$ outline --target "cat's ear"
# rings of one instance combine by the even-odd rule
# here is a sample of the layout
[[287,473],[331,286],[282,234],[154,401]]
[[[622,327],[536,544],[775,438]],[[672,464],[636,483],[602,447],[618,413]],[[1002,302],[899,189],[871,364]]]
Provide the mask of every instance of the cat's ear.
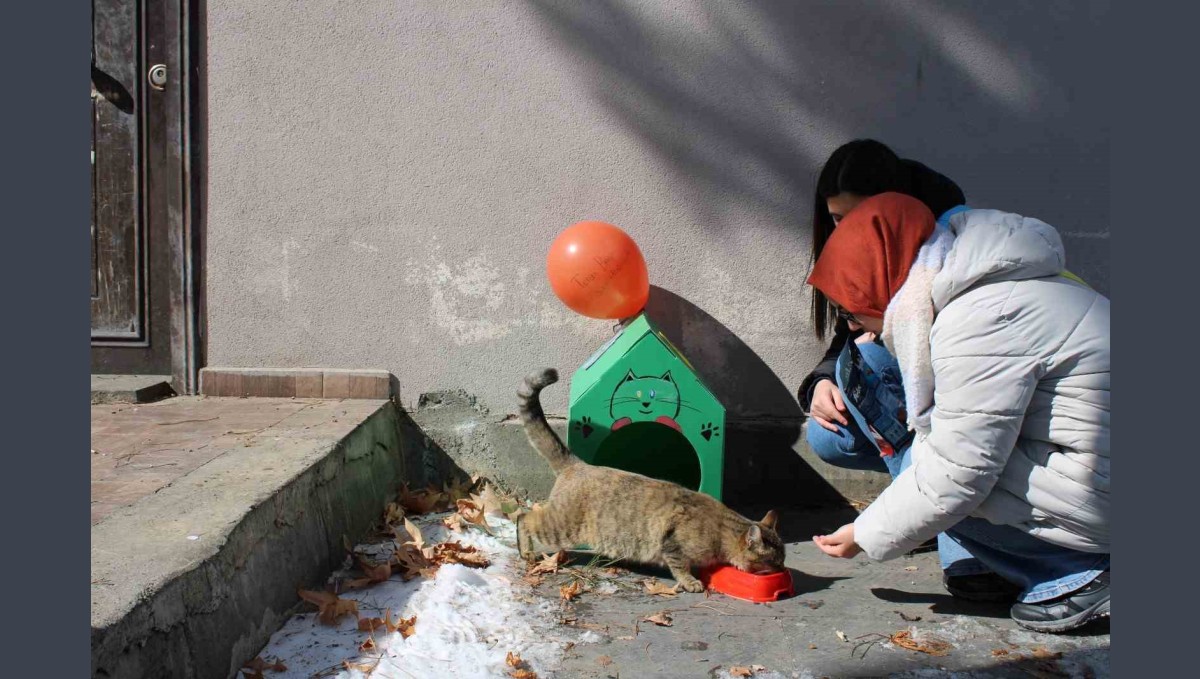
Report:
[[675,384],[671,374],[670,369],[665,373],[664,373],[660,379]]
[[760,524],[767,528],[775,530],[778,520],[778,514],[776,510],[771,509],[760,522]]
[[635,380],[637,378],[632,369],[629,369],[626,375],[621,382],[622,384],[626,382]]
[[752,523],[747,530],[745,537],[745,543],[748,548],[756,548],[762,546],[762,534],[760,526],[756,523]]

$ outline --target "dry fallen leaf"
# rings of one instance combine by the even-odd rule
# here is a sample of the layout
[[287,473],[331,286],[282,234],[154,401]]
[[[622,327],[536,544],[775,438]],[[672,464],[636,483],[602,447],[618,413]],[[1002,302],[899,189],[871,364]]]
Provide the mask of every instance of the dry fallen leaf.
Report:
[[643,581],[646,592],[651,595],[656,595],[668,597],[673,597],[677,595],[676,588],[667,586],[655,579],[648,579]]
[[565,564],[567,560],[565,551],[560,551],[554,554],[547,555],[538,563],[528,570],[527,575],[536,575],[540,573],[557,573],[560,566]]
[[423,535],[419,527],[406,517],[404,521],[405,528],[411,539],[409,542],[417,547],[418,550],[423,550],[425,546]]
[[466,523],[461,515],[457,514],[451,514],[451,515],[444,517],[442,521],[445,526],[453,532],[460,533],[466,529]]
[[1005,656],[1009,654],[1009,651],[1006,649],[995,649],[990,652],[994,656]]
[[935,656],[946,656],[953,647],[948,642],[932,637],[927,637],[920,641],[914,640],[909,630],[903,630],[891,635],[890,640],[893,644],[909,650],[920,652]]
[[485,555],[472,546],[464,546],[458,542],[447,542],[438,545],[434,548],[433,561],[443,564],[452,563],[459,563],[466,566],[484,568],[491,564]]
[[840,640],[844,642],[848,642],[847,636],[844,632],[839,630],[835,630],[835,634]]
[[357,602],[353,600],[345,600],[330,592],[319,591],[299,590],[299,596],[303,599],[318,606],[319,612],[319,620],[324,624],[330,625],[335,623],[344,615],[353,614],[357,615]]
[[269,663],[260,657],[257,657],[246,663],[241,670],[244,679],[265,679],[264,670],[270,670],[276,672],[282,672],[287,670],[287,667],[277,659],[273,662]]
[[537,679],[536,673],[529,669],[527,663],[523,660],[519,654],[509,651],[506,656],[506,664],[510,667],[514,669],[509,672],[509,676],[515,679]]
[[610,576],[619,576],[627,572],[625,569],[614,567],[609,567],[604,569],[604,573]]
[[673,622],[669,612],[664,610],[643,618],[644,621],[651,622],[660,626],[672,626]]
[[473,494],[470,499],[487,515],[498,516],[504,516],[503,501],[494,490],[491,484],[485,484],[478,494]]
[[404,544],[394,552],[393,558],[397,565],[402,569],[400,574],[403,580],[408,581],[419,575],[425,575],[424,570],[429,568],[431,564],[425,557],[423,553],[412,544]]
[[735,677],[748,677],[752,676],[753,672],[751,668],[747,666],[731,666],[729,672],[730,676]]
[[371,632],[377,629],[384,628],[386,627],[386,622],[381,618],[375,617],[373,618],[360,618],[358,621],[358,631],[363,632]]
[[360,644],[358,648],[360,652],[370,652],[375,651],[377,647],[373,638],[368,638]]
[[1037,646],[1032,651],[1032,657],[1040,659],[1058,659],[1062,654],[1058,652],[1052,652],[1041,646]]
[[458,514],[457,515],[470,524],[478,526],[490,535],[492,532],[486,521],[485,513],[482,508],[471,500],[461,499],[456,502]]
[[447,498],[445,494],[433,488],[427,489],[421,489],[411,493],[405,484],[401,489],[400,503],[406,512],[417,515],[430,513],[444,505]]
[[387,505],[385,512],[384,521],[385,525],[395,525],[400,523],[405,516],[405,512],[403,508],[399,503],[392,502]]
[[358,557],[359,567],[363,572],[366,577],[350,580],[345,583],[348,588],[355,589],[385,581],[391,577],[392,571],[390,563],[371,565],[367,563],[360,557]]
[[260,672],[267,670],[279,672],[287,671],[287,667],[282,662],[277,659],[273,662],[266,661],[260,656],[246,663],[243,667],[251,669]]
[[576,580],[571,583],[572,584],[560,586],[560,596],[565,601],[569,601],[576,597],[580,594],[581,590],[580,582]]
[[372,664],[364,663],[355,663],[345,659],[342,664],[344,669],[352,671],[356,670],[365,674],[369,674],[374,671],[378,664],[378,661]]

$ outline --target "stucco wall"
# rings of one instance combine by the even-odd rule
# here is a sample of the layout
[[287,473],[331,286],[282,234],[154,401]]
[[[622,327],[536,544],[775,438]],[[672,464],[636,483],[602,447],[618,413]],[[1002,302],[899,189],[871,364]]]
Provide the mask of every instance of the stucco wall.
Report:
[[[851,137],[873,136],[957,179],[976,206],[1003,208],[1041,217],[1063,231],[1071,268],[1105,291],[1108,285],[1109,97],[1099,33],[1107,3],[1005,2],[518,2],[219,0],[207,6],[207,363],[226,366],[387,368],[397,375],[406,404],[423,392],[462,388],[498,416],[512,410],[514,388],[523,373],[546,364],[571,371],[611,334],[611,323],[580,318],[560,305],[544,281],[544,253],[557,231],[584,217],[610,221],[631,232],[644,251],[656,289],[650,308],[736,416],[795,418],[794,389],[822,352],[808,323],[809,218],[815,175],[828,152]],[[547,392],[548,410],[564,412],[566,386]]]

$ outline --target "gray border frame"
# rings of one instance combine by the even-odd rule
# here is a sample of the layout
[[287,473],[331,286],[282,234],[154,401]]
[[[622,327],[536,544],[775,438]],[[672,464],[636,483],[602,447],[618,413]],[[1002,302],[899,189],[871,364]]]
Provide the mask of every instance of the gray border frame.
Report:
[[2,562],[11,610],[20,612],[20,620],[6,630],[4,675],[90,677],[89,618],[89,426],[90,248],[87,235],[90,216],[90,163],[81,150],[89,147],[91,104],[82,96],[89,79],[90,10],[89,5],[25,2],[6,5],[0,51],[6,65],[7,103],[0,110],[6,132],[2,162],[5,233],[0,280],[4,284],[7,319],[29,321],[28,331],[4,333],[5,378],[5,492],[0,495],[8,558]]
[[1197,563],[1195,499],[1200,478],[1189,469],[1197,435],[1190,431],[1196,401],[1191,354],[1195,259],[1200,246],[1193,201],[1200,148],[1197,139],[1195,64],[1200,62],[1195,34],[1197,7],[1191,3],[1121,4],[1106,23],[1105,43],[1113,47],[1097,67],[1109,72],[1114,91],[1113,132],[1111,215],[1112,267],[1111,288],[1115,322],[1112,328],[1116,391],[1112,399],[1119,413],[1111,436],[1119,478],[1114,485],[1113,539],[1118,611],[1112,621],[1111,677],[1194,677],[1195,586],[1191,578]]

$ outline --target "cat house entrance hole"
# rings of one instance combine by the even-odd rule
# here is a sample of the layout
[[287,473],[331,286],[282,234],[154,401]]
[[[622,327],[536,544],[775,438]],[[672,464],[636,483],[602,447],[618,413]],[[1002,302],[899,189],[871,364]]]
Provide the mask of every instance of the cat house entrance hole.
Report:
[[701,466],[696,452],[686,437],[674,428],[657,422],[634,422],[611,432],[598,448],[594,460],[595,464],[612,467],[676,483],[692,490],[698,490],[701,482]]

